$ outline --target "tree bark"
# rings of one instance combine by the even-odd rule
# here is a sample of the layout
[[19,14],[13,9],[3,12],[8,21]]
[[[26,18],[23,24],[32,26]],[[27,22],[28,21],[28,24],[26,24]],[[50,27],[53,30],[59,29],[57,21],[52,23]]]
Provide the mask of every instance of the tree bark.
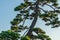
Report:
[[38,17],[37,15],[35,18],[34,16],[34,19],[32,23],[28,32],[27,35],[30,36],[32,35],[32,31],[37,21]]
[[28,31],[27,35],[30,37],[32,37],[31,34],[32,36],[32,31],[37,21],[38,17],[38,11],[39,5],[38,7],[39,1],[37,0],[36,2],[36,6],[34,11],[35,13],[34,19],[31,25],[29,30]]

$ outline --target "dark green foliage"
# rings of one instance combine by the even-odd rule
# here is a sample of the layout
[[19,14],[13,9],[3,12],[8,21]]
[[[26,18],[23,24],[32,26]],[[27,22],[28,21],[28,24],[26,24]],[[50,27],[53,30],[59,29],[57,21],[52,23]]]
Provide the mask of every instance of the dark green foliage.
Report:
[[31,39],[29,36],[21,37],[21,40],[26,40],[37,39],[42,39],[51,40],[51,38],[47,35],[46,35],[45,31],[44,31],[40,28],[33,28],[33,30],[31,30],[37,34],[38,35],[33,35],[32,33]]
[[29,40],[31,39],[27,36],[23,37],[22,36],[21,40]]
[[16,18],[12,21],[11,22],[12,25],[15,25],[20,23],[23,19],[20,17],[16,16]]
[[42,39],[42,38],[46,38],[46,40],[50,39],[51,40],[51,38],[49,38],[49,36],[43,34],[39,34],[37,37],[37,38]]
[[[11,21],[12,26],[11,27],[12,30],[14,30],[16,33],[19,29],[21,33],[21,30],[24,30],[27,29],[27,34],[26,35],[29,36],[29,38],[33,39],[32,38],[39,38],[43,40],[44,38],[46,38],[46,40],[52,40],[47,35],[45,35],[45,32],[42,29],[39,28],[34,28],[35,25],[39,17],[40,19],[42,19],[43,21],[47,23],[45,25],[48,25],[48,26],[51,25],[52,26],[52,28],[59,27],[60,26],[60,20],[59,21],[58,14],[60,13],[60,10],[59,10],[60,8],[57,2],[57,0],[33,0],[33,2],[29,1],[29,0],[24,0],[24,3],[22,3],[13,10],[18,11],[20,12],[20,14],[17,14],[17,16],[13,19],[13,21]],[[29,20],[33,20],[29,28],[28,25],[25,26],[24,24],[25,24],[25,22],[28,18]],[[51,10],[46,10],[43,7],[45,7],[45,5],[48,6],[49,9],[51,8]],[[32,34],[33,30],[38,36],[36,36]],[[24,40],[26,36],[22,38]],[[23,23],[20,25],[21,22]],[[31,11],[33,11],[32,13]],[[33,35],[31,36],[31,35]],[[31,37],[33,37],[31,38]],[[27,40],[27,39],[26,40]]]
[[45,31],[44,31],[40,28],[34,28],[33,30],[36,34],[37,32],[37,36],[35,36],[35,38],[42,39],[47,39],[45,40],[50,39],[51,40],[51,38],[48,38],[50,37],[46,35]]
[[2,31],[0,34],[0,40],[18,40],[20,34],[13,32],[10,30],[8,31]]
[[60,10],[54,10],[58,13],[60,13]]
[[34,28],[33,31],[37,33],[40,33],[45,34],[45,33],[42,29],[38,28]]
[[51,2],[57,2],[57,0],[51,0]]

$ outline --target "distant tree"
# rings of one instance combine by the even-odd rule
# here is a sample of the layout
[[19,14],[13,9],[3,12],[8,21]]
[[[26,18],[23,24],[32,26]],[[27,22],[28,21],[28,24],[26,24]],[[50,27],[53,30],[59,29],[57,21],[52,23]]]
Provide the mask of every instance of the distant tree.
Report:
[[[39,18],[46,22],[46,23],[45,25],[49,26],[50,25],[52,26],[52,28],[59,27],[60,26],[60,21],[59,21],[58,15],[60,13],[60,10],[59,9],[60,9],[60,7],[58,6],[57,0],[32,0],[31,2],[30,0],[24,0],[25,1],[15,8],[14,10],[16,11],[19,11],[21,13],[17,14],[16,18],[13,19],[13,21],[11,21],[12,26],[11,27],[12,30],[14,30],[14,32],[21,32],[23,30],[27,29],[26,33],[27,32],[25,36],[28,36],[29,38],[31,38],[33,34],[32,34],[34,27],[38,19]],[[27,19],[33,20],[29,28],[27,25],[25,27],[24,24],[25,24],[25,22]],[[44,38],[40,40],[45,40]],[[24,23],[22,25],[20,23]],[[39,34],[42,37],[42,35],[41,34]],[[48,8],[46,6],[48,6]],[[37,29],[39,29],[38,27]],[[48,9],[48,10],[45,10]],[[35,32],[38,33],[38,32]],[[49,9],[51,9],[49,10]],[[44,7],[45,7],[45,8]],[[29,21],[29,20],[28,20]],[[37,31],[37,30],[36,30]],[[39,30],[38,30],[39,31]]]
[[20,34],[13,32],[10,30],[6,31],[2,31],[0,34],[0,40],[18,40],[20,35]]

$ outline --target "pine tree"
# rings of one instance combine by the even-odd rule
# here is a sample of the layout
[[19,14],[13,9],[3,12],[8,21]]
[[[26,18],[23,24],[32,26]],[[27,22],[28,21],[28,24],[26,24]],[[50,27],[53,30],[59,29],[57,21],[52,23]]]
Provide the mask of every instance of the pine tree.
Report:
[[[29,38],[31,38],[33,34],[32,33],[35,25],[38,19],[39,18],[43,20],[43,21],[47,23],[45,25],[49,26],[50,25],[53,27],[51,28],[59,27],[60,26],[60,22],[58,16],[59,12],[60,14],[60,9],[59,11],[60,7],[58,5],[57,0],[33,0],[32,2],[29,0],[24,0],[24,3],[22,3],[13,10],[18,11],[21,13],[17,14],[16,18],[13,19],[13,21],[11,21],[12,27],[11,25],[11,29],[15,32],[21,32],[21,30],[23,30],[28,29],[26,35],[24,36],[29,36]],[[29,28],[28,26],[26,25],[25,27],[24,24],[27,19],[33,20]],[[50,6],[51,10],[45,10],[43,7],[45,7],[48,6],[48,9],[49,9]],[[20,23],[23,22],[23,24],[21,26]],[[39,38],[43,40],[45,39],[43,38]],[[43,36],[39,34],[41,37]],[[47,39],[45,40],[49,40],[51,39]],[[37,34],[39,33],[37,32],[36,32]],[[40,28],[36,28],[38,29]],[[35,31],[37,31],[36,29]],[[34,12],[31,12],[32,11]],[[38,31],[39,31],[40,30],[38,30]]]

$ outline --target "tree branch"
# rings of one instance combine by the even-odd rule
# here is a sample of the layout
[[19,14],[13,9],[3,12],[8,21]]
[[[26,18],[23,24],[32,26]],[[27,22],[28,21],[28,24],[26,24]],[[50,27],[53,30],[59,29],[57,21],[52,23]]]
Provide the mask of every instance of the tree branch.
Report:
[[55,11],[55,7],[54,9],[51,5],[47,4],[46,5],[50,7]]
[[45,9],[40,8],[42,11],[46,13],[48,11],[43,10]]

